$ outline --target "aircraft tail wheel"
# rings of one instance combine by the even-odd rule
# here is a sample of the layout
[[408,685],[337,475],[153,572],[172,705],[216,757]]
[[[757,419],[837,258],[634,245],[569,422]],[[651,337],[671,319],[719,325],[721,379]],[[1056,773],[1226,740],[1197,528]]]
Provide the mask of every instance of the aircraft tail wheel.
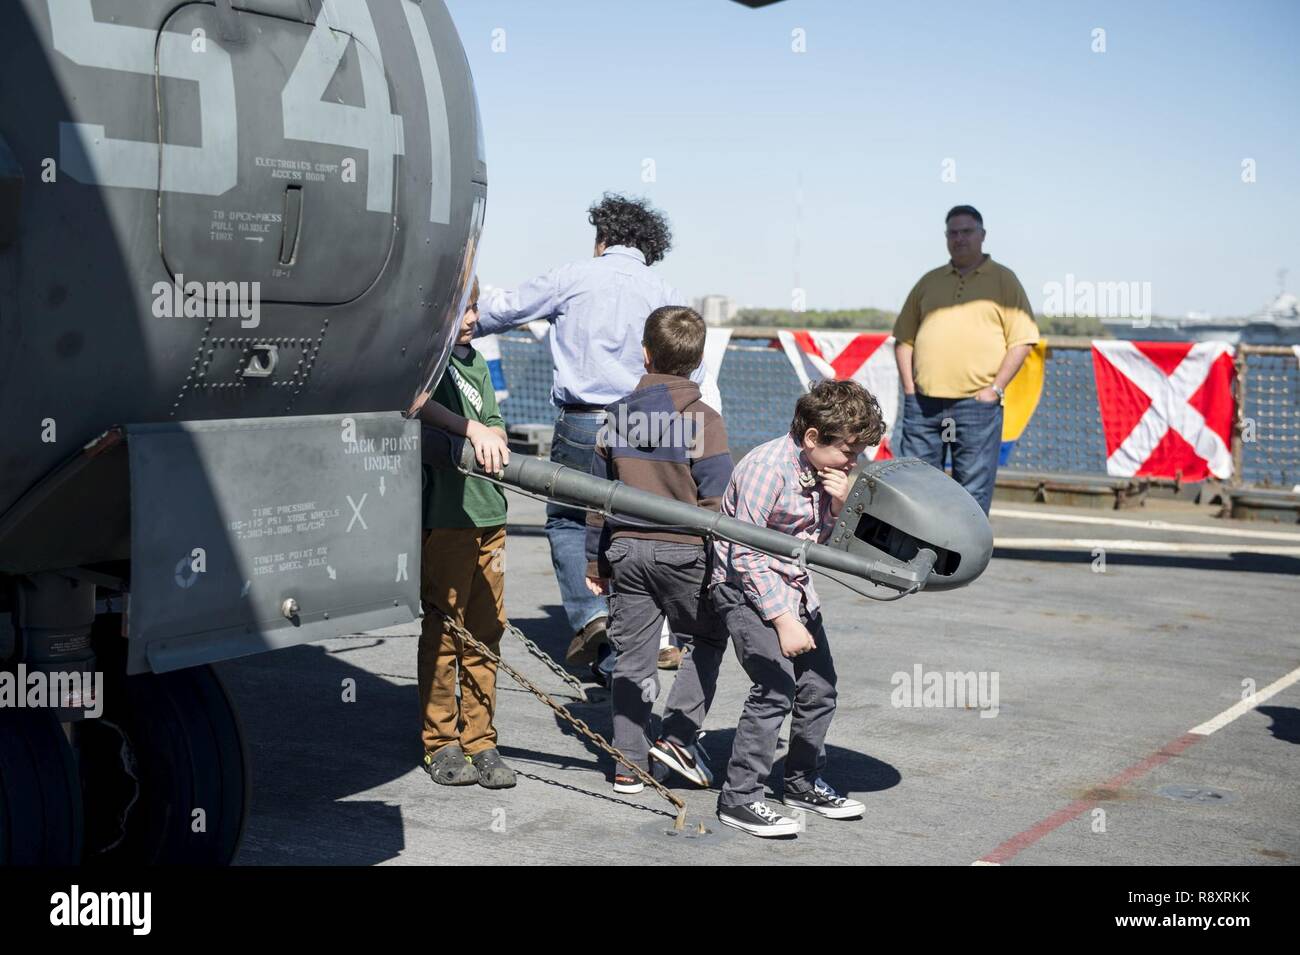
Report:
[[103,717],[79,723],[79,745],[85,789],[87,862],[162,864],[230,864],[239,848],[249,797],[248,763],[238,719],[225,690],[212,668],[204,666],[169,673],[119,677],[105,687]]
[[0,865],[73,865],[81,861],[83,836],[82,794],[73,751],[60,723],[51,711],[5,708],[0,709]]

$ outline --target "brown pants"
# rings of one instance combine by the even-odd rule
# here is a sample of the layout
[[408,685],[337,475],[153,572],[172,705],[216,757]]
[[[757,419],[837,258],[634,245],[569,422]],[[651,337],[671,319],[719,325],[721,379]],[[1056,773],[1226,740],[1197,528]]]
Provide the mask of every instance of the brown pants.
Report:
[[[497,735],[493,723],[496,700],[496,664],[452,634],[442,616],[444,612],[496,654],[505,625],[503,595],[504,583],[505,527],[485,528],[428,529],[423,534],[421,597],[425,613],[418,648],[418,687],[423,716],[422,740],[425,752],[434,752],[448,745],[459,744],[469,757],[496,746]],[[461,690],[459,704],[455,695],[458,682]]]

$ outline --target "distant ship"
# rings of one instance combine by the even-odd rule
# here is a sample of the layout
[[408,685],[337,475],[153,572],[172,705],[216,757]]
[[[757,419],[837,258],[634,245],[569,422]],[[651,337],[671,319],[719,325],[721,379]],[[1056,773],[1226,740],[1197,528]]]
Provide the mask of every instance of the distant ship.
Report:
[[1131,318],[1102,318],[1102,324],[1115,338],[1143,341],[1224,341],[1235,344],[1280,345],[1300,345],[1300,302],[1294,294],[1282,291],[1272,302],[1255,315],[1239,318],[1221,318],[1192,314],[1184,318],[1152,318],[1146,326],[1136,326]]

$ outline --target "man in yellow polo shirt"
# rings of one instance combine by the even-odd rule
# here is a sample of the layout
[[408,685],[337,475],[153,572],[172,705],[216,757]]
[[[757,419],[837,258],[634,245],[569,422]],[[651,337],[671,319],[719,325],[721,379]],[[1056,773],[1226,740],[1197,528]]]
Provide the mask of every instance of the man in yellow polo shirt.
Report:
[[905,393],[901,455],[920,458],[941,469],[950,456],[953,477],[969,491],[987,514],[991,505],[1001,443],[1003,392],[1040,336],[1028,298],[1015,274],[982,251],[985,232],[981,215],[973,206],[954,206],[945,219],[950,263],[925,274],[911,291],[895,323],[896,358]]

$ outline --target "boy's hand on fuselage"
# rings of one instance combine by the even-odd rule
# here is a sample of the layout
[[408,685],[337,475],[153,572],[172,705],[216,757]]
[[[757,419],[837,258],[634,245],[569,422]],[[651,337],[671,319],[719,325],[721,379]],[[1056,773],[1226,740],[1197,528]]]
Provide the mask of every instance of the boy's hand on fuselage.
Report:
[[585,579],[587,589],[595,596],[607,596],[609,592],[609,584],[608,579],[588,576]]
[[509,462],[509,448],[505,437],[498,431],[472,419],[467,421],[466,436],[474,448],[476,461],[483,470],[494,475],[499,474]]
[[787,658],[792,658],[815,649],[816,645],[812,635],[799,619],[792,612],[786,611],[772,621],[777,632],[781,653]]
[[827,468],[820,471],[819,475],[823,488],[831,499],[831,513],[837,516],[846,501],[852,485],[847,472],[834,468]]

